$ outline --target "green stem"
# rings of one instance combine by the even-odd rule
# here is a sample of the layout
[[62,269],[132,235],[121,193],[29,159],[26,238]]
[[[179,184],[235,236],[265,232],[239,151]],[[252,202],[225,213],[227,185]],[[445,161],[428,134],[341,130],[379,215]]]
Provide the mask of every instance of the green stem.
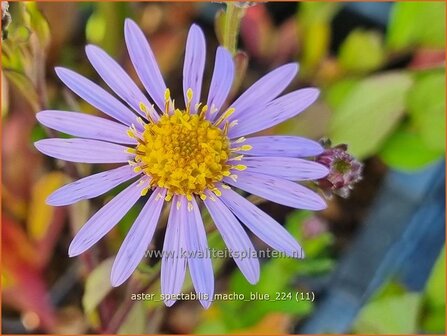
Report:
[[223,45],[234,55],[237,50],[237,41],[240,27],[240,23],[245,13],[245,8],[241,8],[235,5],[233,1],[227,1],[226,4],[227,8],[226,8],[224,28],[223,37]]

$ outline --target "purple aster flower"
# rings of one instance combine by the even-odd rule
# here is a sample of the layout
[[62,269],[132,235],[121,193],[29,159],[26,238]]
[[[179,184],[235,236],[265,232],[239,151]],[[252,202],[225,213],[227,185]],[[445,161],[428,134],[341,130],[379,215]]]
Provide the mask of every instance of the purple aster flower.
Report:
[[[324,200],[315,192],[295,182],[323,178],[329,170],[321,164],[300,158],[319,155],[324,150],[318,142],[294,136],[246,136],[273,126],[300,113],[317,99],[319,91],[313,88],[300,89],[277,98],[297,74],[298,64],[286,64],[267,74],[255,83],[227,108],[224,107],[234,76],[234,66],[231,54],[223,47],[217,47],[214,69],[208,95],[202,95],[202,81],[206,58],[204,34],[198,26],[192,24],[187,39],[183,73],[184,104],[177,108],[166,86],[151,49],[143,33],[132,19],[125,22],[125,39],[132,63],[151,100],[147,98],[119,65],[101,49],[92,45],[86,47],[87,57],[102,78],[121,100],[116,98],[88,79],[68,69],[56,68],[56,74],[71,90],[96,108],[112,117],[115,121],[76,112],[58,111],[43,111],[37,114],[38,121],[47,127],[78,137],[69,139],[44,139],[34,143],[38,150],[54,158],[83,163],[123,163],[121,167],[92,175],[66,185],[54,192],[47,200],[49,205],[62,206],[98,196],[129,180],[134,181],[91,217],[75,236],[69,248],[69,256],[76,256],[87,250],[111,230],[143,195],[150,195],[122,244],[112,267],[111,282],[113,286],[118,286],[128,279],[144,256],[155,230],[164,204],[170,205],[170,212],[164,241],[161,271],[161,290],[164,295],[175,295],[180,293],[188,265],[195,291],[202,297],[201,304],[208,308],[214,292],[214,277],[210,258],[194,257],[194,252],[209,256],[206,235],[199,208],[200,201],[205,205],[228,248],[232,251],[235,262],[250,283],[256,283],[259,278],[260,267],[257,257],[244,258],[242,253],[255,250],[241,223],[268,245],[290,256],[302,257],[301,247],[280,224],[231,188],[237,188],[281,204],[300,209],[320,210],[326,207]],[[168,299],[164,301],[169,307],[176,301]],[[186,257],[180,256],[180,251],[187,251]]]

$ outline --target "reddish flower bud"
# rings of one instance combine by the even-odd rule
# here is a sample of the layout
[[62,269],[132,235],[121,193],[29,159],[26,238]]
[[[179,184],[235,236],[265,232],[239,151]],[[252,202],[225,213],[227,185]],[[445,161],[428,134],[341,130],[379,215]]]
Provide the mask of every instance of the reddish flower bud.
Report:
[[346,144],[342,144],[332,147],[330,139],[322,139],[320,141],[325,148],[325,151],[316,158],[316,161],[324,165],[330,169],[329,174],[324,178],[317,181],[316,182],[328,199],[334,194],[341,196],[339,197],[347,198],[356,183],[362,179],[363,164],[354,157],[348,152],[348,147]]

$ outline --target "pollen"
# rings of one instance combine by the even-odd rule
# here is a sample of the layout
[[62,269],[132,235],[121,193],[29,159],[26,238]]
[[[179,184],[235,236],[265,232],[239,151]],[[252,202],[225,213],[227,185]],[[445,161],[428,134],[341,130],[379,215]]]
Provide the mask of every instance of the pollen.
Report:
[[[207,106],[195,105],[195,112],[191,111],[192,90],[188,90],[188,104],[184,110],[172,108],[169,91],[165,94],[166,110],[157,122],[151,121],[144,126],[144,131],[137,135],[135,130],[131,131],[129,135],[139,138],[138,144],[132,151],[135,155],[134,169],[149,176],[151,180],[150,187],[161,187],[167,189],[166,201],[170,200],[173,195],[185,195],[190,200],[194,194],[202,198],[206,197],[204,191],[217,189],[215,185],[225,177],[231,175],[230,170],[236,168],[229,163],[230,157],[230,142],[226,134],[225,128],[219,128],[217,123],[213,123],[204,118]],[[223,122],[227,118],[222,118],[219,123]],[[240,164],[236,169],[241,169]]]

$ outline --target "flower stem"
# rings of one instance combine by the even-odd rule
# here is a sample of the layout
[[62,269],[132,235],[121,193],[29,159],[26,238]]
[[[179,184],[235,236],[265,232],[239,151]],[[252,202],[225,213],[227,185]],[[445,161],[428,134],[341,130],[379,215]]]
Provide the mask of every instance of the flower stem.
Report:
[[155,273],[154,273],[147,284],[140,286],[135,280],[131,278],[129,285],[129,289],[128,296],[125,298],[120,307],[115,314],[111,317],[109,325],[105,329],[105,334],[116,334],[121,326],[125,321],[128,316],[134,305],[137,301],[130,298],[131,294],[138,293],[144,293],[157,281],[160,276],[161,271],[159,270]]
[[223,37],[223,44],[231,53],[233,56],[236,52],[237,48],[237,41],[240,27],[240,23],[245,13],[245,8],[237,7],[233,1],[226,1],[226,8],[224,28]]

